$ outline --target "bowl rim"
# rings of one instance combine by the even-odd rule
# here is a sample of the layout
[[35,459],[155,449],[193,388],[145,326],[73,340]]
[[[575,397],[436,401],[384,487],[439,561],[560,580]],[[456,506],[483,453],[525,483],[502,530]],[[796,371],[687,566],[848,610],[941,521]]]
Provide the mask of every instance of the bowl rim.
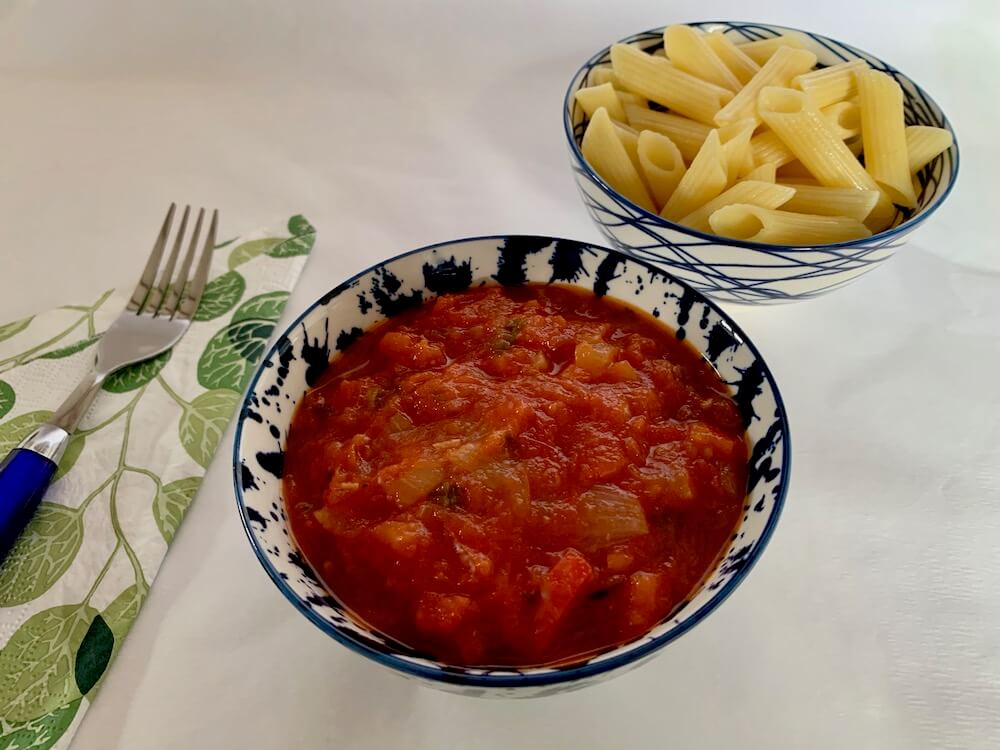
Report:
[[664,218],[643,208],[612,188],[589,164],[583,156],[574,136],[572,123],[573,97],[578,87],[573,84],[584,70],[592,67],[608,54],[613,44],[625,43],[640,36],[661,34],[667,26],[658,27],[630,34],[610,44],[588,58],[571,76],[563,101],[563,119],[564,131],[573,156],[589,179],[611,198],[626,205],[646,221],[651,220],[662,227],[716,244],[783,253],[809,252],[867,247],[873,242],[881,242],[910,232],[934,213],[947,198],[957,182],[960,166],[960,153],[957,134],[943,108],[921,87],[910,77],[881,58],[857,47],[824,35],[794,27],[762,22],[721,20],[680,22],[676,25],[699,26],[714,24],[761,26],[804,34],[831,42],[849,50],[871,57],[904,78],[931,104],[941,113],[945,129],[951,133],[953,141],[948,150],[953,152],[952,176],[942,193],[924,209],[896,226],[864,238],[839,242],[814,245],[792,245],[754,242],[721,236],[688,227]]
[[[573,682],[615,670],[638,661],[672,642],[701,622],[724,602],[747,576],[765,549],[781,516],[790,483],[792,460],[790,427],[783,399],[773,374],[757,347],[735,321],[713,301],[683,280],[652,264],[614,249],[586,242],[580,243],[631,263],[635,263],[653,273],[677,284],[713,310],[760,362],[767,382],[774,396],[778,420],[784,437],[781,450],[782,474],[773,508],[759,538],[740,569],[699,608],[680,624],[670,627],[662,634],[619,655],[566,668],[538,666],[469,667],[430,660],[443,666],[438,668],[411,661],[390,651],[381,651],[341,631],[339,627],[319,615],[300,598],[272,564],[251,528],[241,480],[243,426],[260,378],[284,341],[316,310],[378,268],[407,257],[448,247],[483,241],[499,242],[511,238],[543,239],[553,243],[562,238],[527,234],[496,234],[466,237],[425,245],[377,262],[353,275],[317,298],[283,330],[258,363],[242,400],[233,439],[232,472],[235,497],[243,528],[257,559],[285,598],[312,623],[343,646],[384,666],[407,675],[442,683],[480,688],[527,688]],[[677,613],[672,613],[627,643],[636,643]],[[715,571],[725,558],[721,557],[710,570]]]

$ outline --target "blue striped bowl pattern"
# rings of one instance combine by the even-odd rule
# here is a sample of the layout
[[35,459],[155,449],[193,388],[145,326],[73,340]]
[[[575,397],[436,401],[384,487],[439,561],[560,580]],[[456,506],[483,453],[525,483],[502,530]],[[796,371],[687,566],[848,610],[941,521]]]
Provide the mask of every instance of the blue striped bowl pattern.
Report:
[[[959,169],[958,142],[919,171],[919,207],[913,211],[899,209],[892,227],[867,239],[817,246],[787,246],[755,243],[725,238],[687,228],[646,211],[611,189],[585,161],[579,148],[585,127],[585,115],[574,99],[575,92],[586,84],[589,72],[594,66],[610,63],[610,46],[590,58],[574,75],[566,93],[563,116],[572,170],[583,201],[596,226],[614,247],[630,255],[658,265],[717,300],[745,303],[782,303],[815,297],[842,287],[890,258],[910,234],[940,206],[952,189]],[[904,92],[905,123],[953,129],[941,109],[921,88],[894,67],[864,51],[820,35],[776,25],[738,22],[696,22],[688,25],[707,31],[721,30],[736,43],[759,40],[790,32],[802,33],[823,67],[859,58],[898,81]],[[639,33],[621,40],[652,52],[663,47],[662,28]]]
[[[258,559],[279,590],[307,619],[340,643],[397,673],[452,692],[478,696],[538,696],[580,687],[636,666],[706,617],[737,587],[761,553],[778,520],[788,485],[790,450],[788,426],[779,391],[759,352],[730,318],[691,287],[643,261],[610,250],[566,240],[532,236],[500,236],[458,240],[415,250],[370,268],[331,290],[302,313],[277,340],[256,371],[238,418],[233,457],[234,486],[243,525]],[[743,518],[713,570],[686,602],[643,636],[631,642],[559,666],[527,668],[469,668],[441,663],[365,626],[325,590],[292,541],[282,497],[282,467],[288,428],[296,405],[320,376],[331,358],[376,323],[441,294],[490,284],[517,285],[530,282],[568,284],[625,301],[657,316],[700,351],[731,387],[749,433],[748,491]]]

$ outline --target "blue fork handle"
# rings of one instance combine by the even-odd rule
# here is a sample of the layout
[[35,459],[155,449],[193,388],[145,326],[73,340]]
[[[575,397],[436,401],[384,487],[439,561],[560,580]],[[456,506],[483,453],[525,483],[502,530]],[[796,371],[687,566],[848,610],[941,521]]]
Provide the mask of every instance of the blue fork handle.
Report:
[[0,564],[4,560],[20,534],[31,518],[51,482],[69,435],[60,428],[50,425],[45,425],[26,439],[0,462]]
[[23,529],[29,521],[48,487],[55,473],[57,466],[52,460],[30,450],[22,448],[17,448],[10,452],[0,465],[0,562],[4,559]]

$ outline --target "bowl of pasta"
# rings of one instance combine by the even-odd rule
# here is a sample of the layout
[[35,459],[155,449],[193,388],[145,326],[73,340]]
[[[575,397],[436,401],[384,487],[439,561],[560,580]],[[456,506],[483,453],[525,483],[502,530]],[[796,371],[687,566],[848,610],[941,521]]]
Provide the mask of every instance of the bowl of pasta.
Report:
[[575,74],[566,93],[563,116],[573,172],[585,206],[601,233],[619,250],[663,268],[718,300],[745,303],[782,303],[815,297],[843,286],[887,260],[946,199],[956,180],[960,158],[954,132],[942,110],[916,83],[885,62],[852,46],[812,33],[774,25],[731,22],[695,22],[633,34],[593,55]]

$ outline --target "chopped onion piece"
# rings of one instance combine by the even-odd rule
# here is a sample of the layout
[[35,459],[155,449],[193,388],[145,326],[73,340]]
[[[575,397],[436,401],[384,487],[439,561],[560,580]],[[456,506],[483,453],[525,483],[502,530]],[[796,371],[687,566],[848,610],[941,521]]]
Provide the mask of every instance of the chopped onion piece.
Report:
[[579,520],[579,534],[585,545],[594,550],[648,533],[648,527],[642,505],[636,496],[617,487],[606,485],[595,485],[581,495],[578,502]]

